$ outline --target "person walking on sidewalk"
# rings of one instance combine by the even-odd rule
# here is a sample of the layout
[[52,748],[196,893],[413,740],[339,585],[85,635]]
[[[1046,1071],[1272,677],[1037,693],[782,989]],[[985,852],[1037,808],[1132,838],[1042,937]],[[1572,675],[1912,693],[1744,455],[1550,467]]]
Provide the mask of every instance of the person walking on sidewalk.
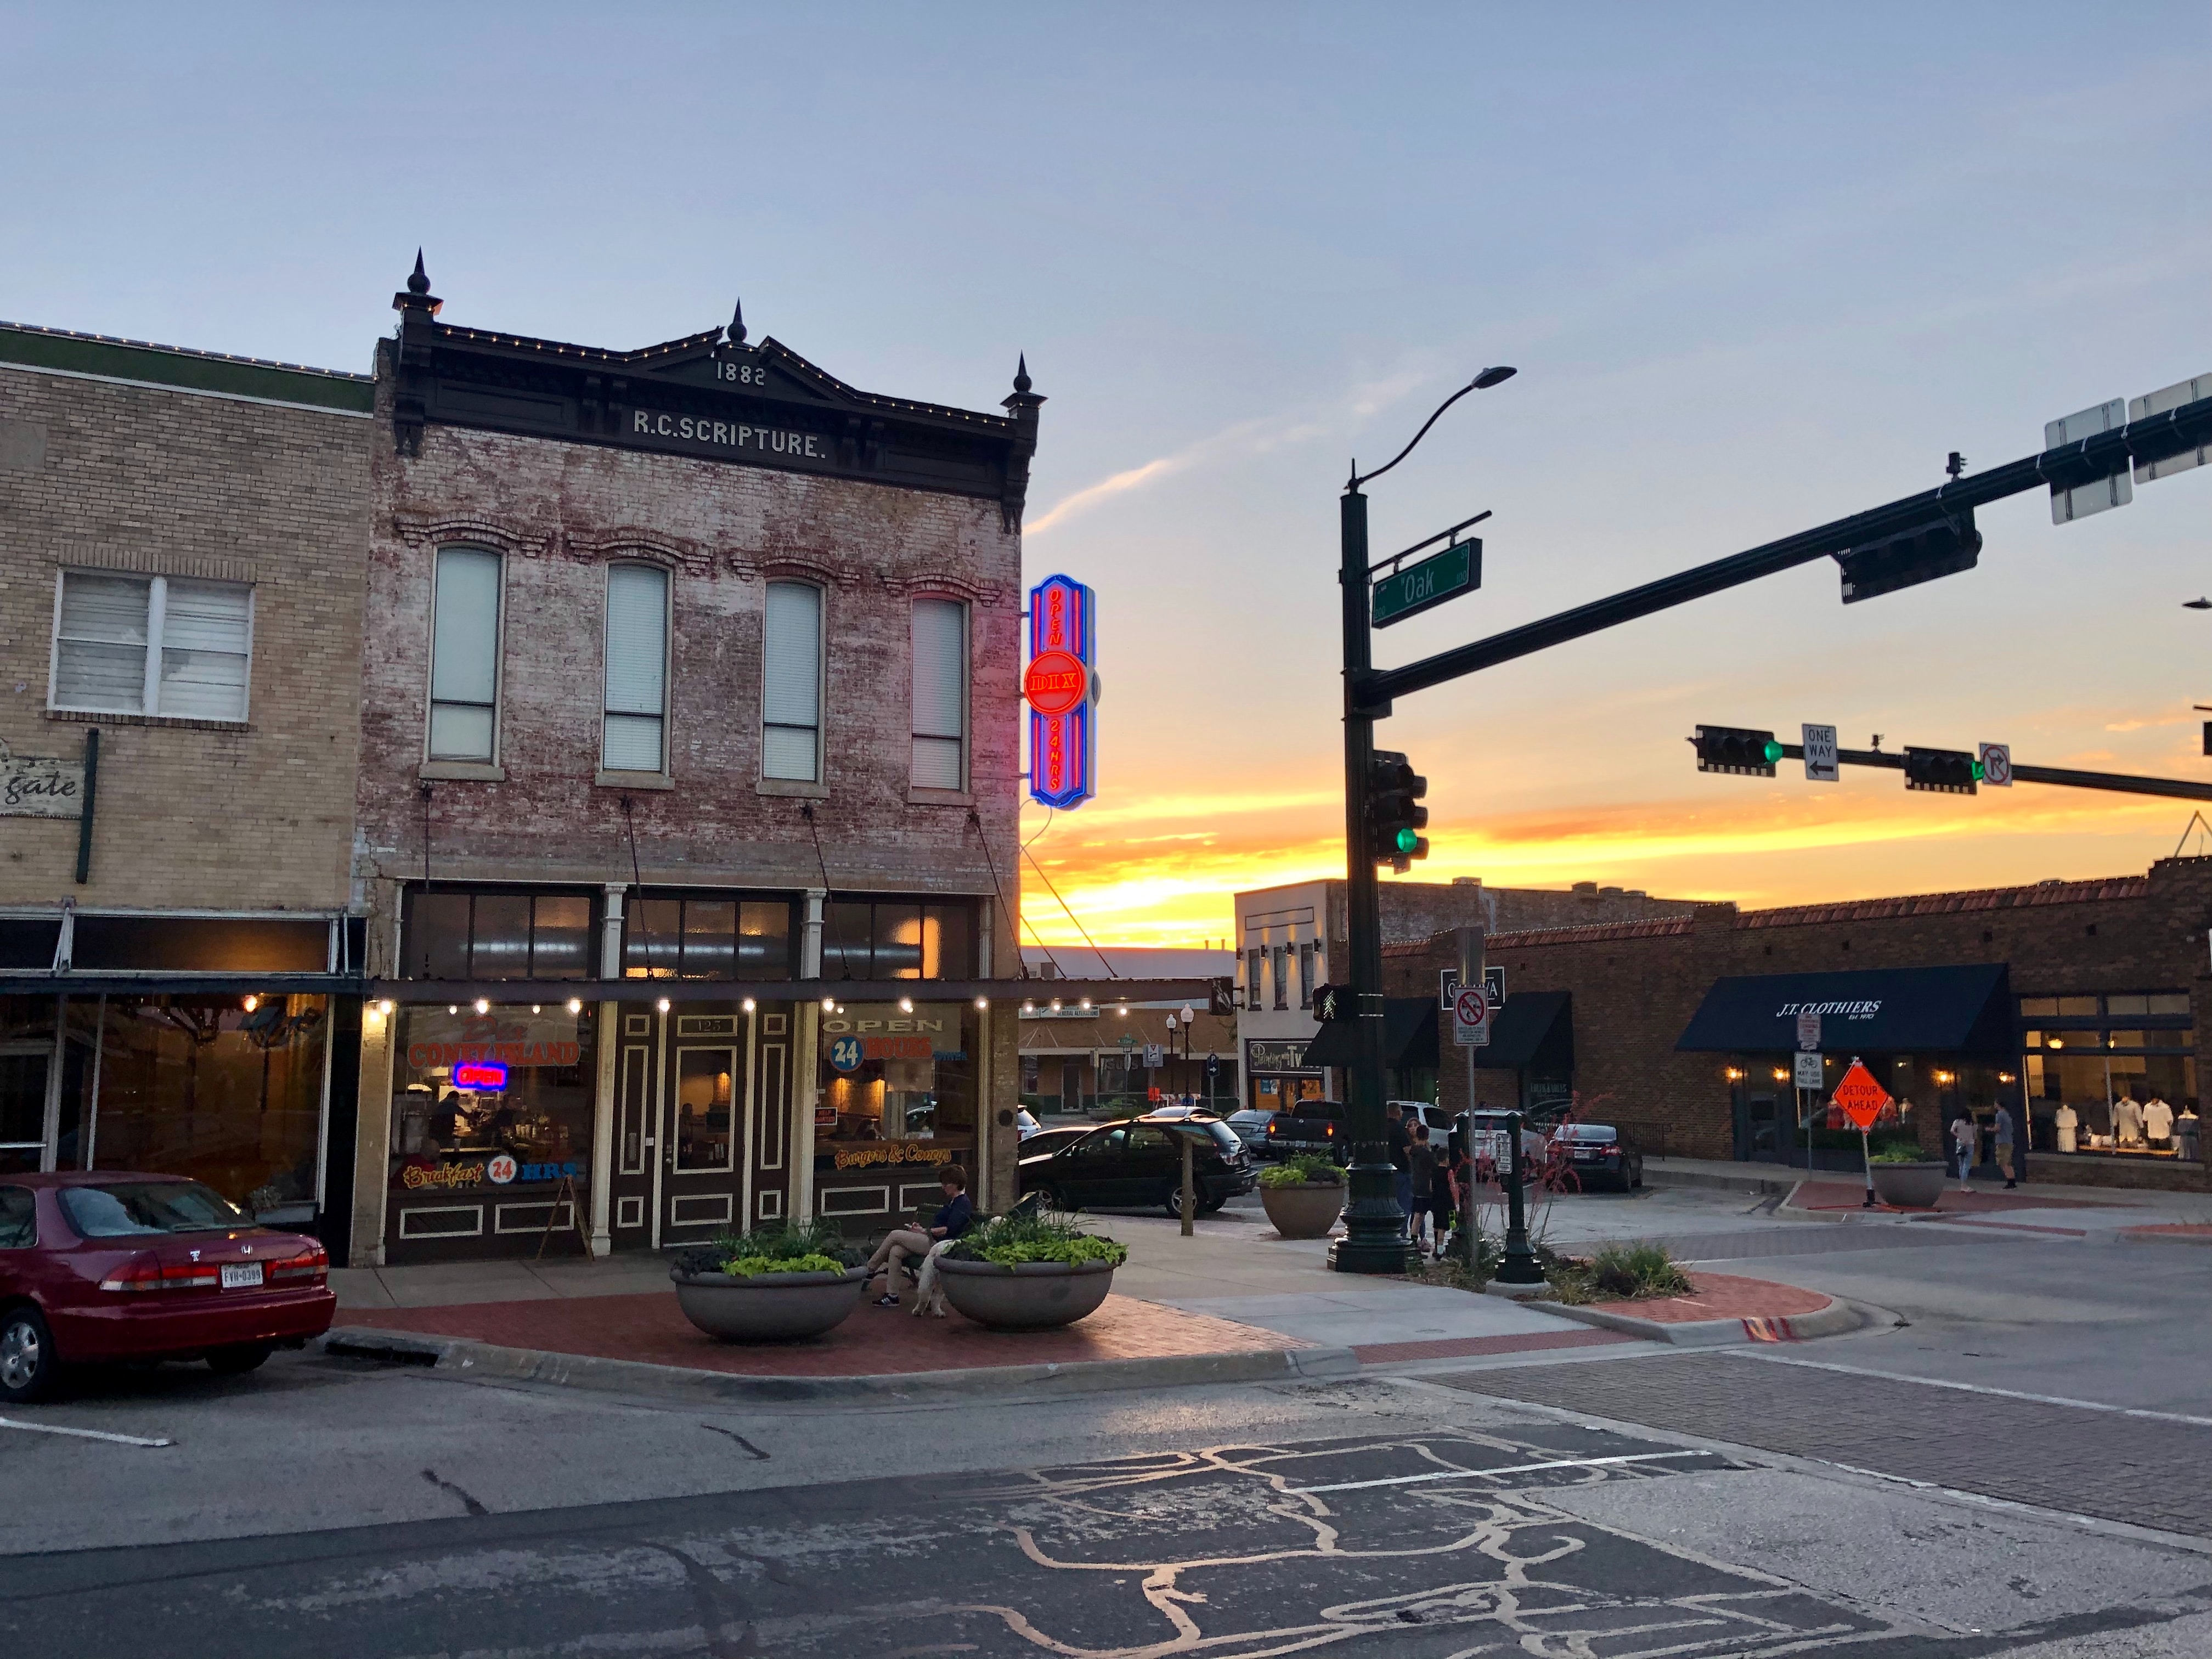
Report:
[[2011,1110],[2001,1105],[1995,1115],[1993,1127],[1993,1156],[2005,1176],[2004,1186],[2008,1188],[2016,1188],[2018,1170],[2014,1126]]
[[[1436,1197],[1436,1189],[1443,1179],[1436,1151],[1430,1143],[1428,1127],[1424,1123],[1414,1124],[1407,1152],[1410,1179],[1410,1201],[1407,1210],[1408,1237],[1417,1252],[1428,1251],[1441,1256],[1443,1240],[1441,1207]],[[1423,1219],[1431,1218],[1430,1243],[1423,1245]]]
[[937,1243],[963,1236],[973,1220],[973,1204],[965,1193],[966,1176],[960,1165],[946,1165],[939,1177],[945,1201],[936,1212],[927,1229],[895,1229],[887,1235],[866,1263],[866,1283],[872,1283],[878,1273],[887,1273],[885,1293],[875,1301],[878,1307],[898,1307],[897,1275],[907,1257],[925,1258]]
[[1963,1114],[1952,1123],[1951,1135],[1954,1144],[1958,1164],[1958,1175],[1961,1190],[1970,1190],[1968,1176],[1978,1160],[1979,1138],[1978,1127],[1971,1114]]
[[1394,1101],[1386,1103],[1386,1124],[1390,1157],[1395,1176],[1395,1192],[1399,1207],[1409,1230],[1412,1225],[1412,1178],[1409,1152],[1412,1141],[1401,1104]]

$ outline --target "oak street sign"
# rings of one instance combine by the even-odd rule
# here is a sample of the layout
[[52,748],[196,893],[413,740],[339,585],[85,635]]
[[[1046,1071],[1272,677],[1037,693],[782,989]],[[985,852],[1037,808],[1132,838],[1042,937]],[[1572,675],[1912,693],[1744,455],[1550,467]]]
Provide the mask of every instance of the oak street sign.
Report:
[[1392,625],[1480,586],[1480,539],[1476,538],[1454,544],[1436,555],[1393,573],[1373,586],[1372,626],[1378,628]]

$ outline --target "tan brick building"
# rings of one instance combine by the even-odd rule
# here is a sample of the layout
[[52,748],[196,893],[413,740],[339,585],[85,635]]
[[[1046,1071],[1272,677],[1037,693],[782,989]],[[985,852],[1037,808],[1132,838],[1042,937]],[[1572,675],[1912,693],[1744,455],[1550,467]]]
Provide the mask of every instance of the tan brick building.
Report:
[[[1508,999],[1491,1065],[1474,1073],[1474,1100],[1496,1108],[1571,1103],[1584,1118],[1632,1124],[1650,1150],[1705,1158],[1803,1163],[1808,1138],[1816,1165],[1856,1168],[1858,1139],[1826,1109],[1825,1097],[1852,1057],[1863,1059],[1894,1098],[1915,1108],[1881,1126],[1941,1156],[1948,1123],[1966,1112],[1989,1131],[2000,1108],[2025,1127],[2039,1179],[2201,1187],[2206,1179],[2195,1130],[2198,1057],[2212,1032],[2207,938],[2212,921],[2212,859],[2171,859],[2138,876],[1746,911],[1705,903],[1678,917],[1495,933],[1486,939],[1486,963],[1503,971]],[[1386,946],[1386,984],[1392,995],[1433,994],[1437,971],[1457,962],[1453,934]],[[1806,1121],[1794,1085],[1791,1012],[1823,1006],[1824,1084]],[[1468,1076],[1447,1034],[1439,1078],[1443,1104],[1464,1109]],[[1907,1048],[1881,1035],[1891,1013],[1916,1002],[1929,1036]],[[2171,1109],[2171,1121],[2142,1111],[2155,1098]]]
[[772,339],[750,343],[741,322],[637,350],[607,350],[448,325],[418,270],[378,359],[356,867],[378,993],[366,1024],[355,1254],[394,1261],[535,1251],[550,1230],[563,1249],[636,1249],[705,1239],[720,1229],[821,1213],[864,1232],[914,1208],[947,1159],[971,1168],[987,1199],[1012,1194],[1014,1008],[993,1005],[986,981],[1016,972],[1007,906],[1016,902],[1021,514],[1040,398],[1022,373],[1000,414],[858,392]]
[[322,1150],[329,1133],[349,1134],[359,1000],[343,994],[360,934],[348,927],[373,390],[368,378],[19,325],[0,325],[0,1169],[152,1166],[199,1176],[264,1217],[308,1225],[328,1199]]

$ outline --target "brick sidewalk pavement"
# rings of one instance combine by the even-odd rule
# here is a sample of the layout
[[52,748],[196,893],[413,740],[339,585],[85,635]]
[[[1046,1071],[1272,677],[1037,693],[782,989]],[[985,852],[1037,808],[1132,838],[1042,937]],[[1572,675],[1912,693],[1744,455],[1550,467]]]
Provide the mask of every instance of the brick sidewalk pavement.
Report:
[[1881,1377],[1717,1355],[1686,1355],[1536,1369],[1510,1368],[1427,1378],[1474,1395],[1532,1401],[1647,1426],[1829,1462],[2041,1507],[2197,1536],[2212,1536],[2207,1471],[2212,1469],[2212,1428]]
[[1792,1318],[1828,1308],[1832,1299],[1825,1293],[1783,1284],[1738,1276],[1698,1273],[1690,1275],[1695,1291],[1688,1295],[1590,1304],[1597,1310],[1668,1325],[1738,1318]]
[[1063,1329],[1024,1333],[993,1332],[954,1313],[941,1320],[864,1304],[835,1330],[816,1341],[754,1346],[723,1343],[700,1332],[684,1317],[673,1291],[630,1295],[495,1302],[427,1308],[362,1310],[349,1315],[341,1324],[473,1340],[496,1346],[756,1376],[873,1376],[973,1368],[1271,1351],[1311,1346],[1283,1334],[1116,1295],[1085,1320]]

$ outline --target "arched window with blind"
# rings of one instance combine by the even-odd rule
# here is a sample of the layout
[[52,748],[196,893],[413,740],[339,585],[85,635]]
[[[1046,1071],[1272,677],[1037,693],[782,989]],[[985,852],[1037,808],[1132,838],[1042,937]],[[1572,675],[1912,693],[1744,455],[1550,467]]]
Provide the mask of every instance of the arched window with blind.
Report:
[[921,598],[913,607],[913,723],[911,781],[915,787],[959,790],[965,787],[967,762],[968,624],[966,605],[955,600]]
[[608,568],[604,680],[603,769],[612,771],[664,774],[669,770],[666,739],[670,577],[665,568],[641,563],[616,563]]
[[766,779],[811,783],[821,782],[823,592],[819,587],[806,582],[779,580],[768,584],[764,622],[762,774]]

